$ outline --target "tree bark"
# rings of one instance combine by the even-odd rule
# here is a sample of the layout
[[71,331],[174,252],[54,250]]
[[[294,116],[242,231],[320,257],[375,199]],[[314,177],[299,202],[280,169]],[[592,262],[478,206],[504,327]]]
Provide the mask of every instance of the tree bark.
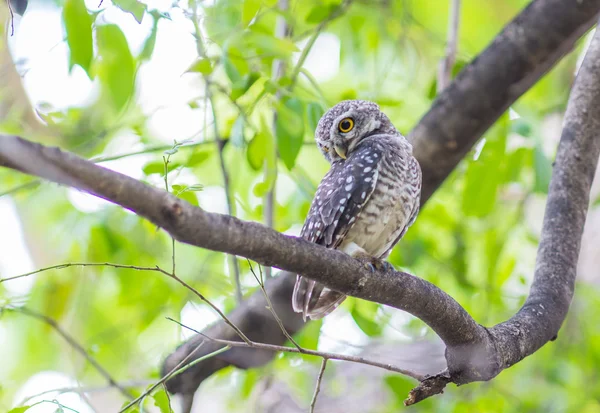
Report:
[[[0,165],[83,190],[129,209],[168,231],[170,235],[179,241],[200,247],[247,257],[261,264],[278,267],[316,280],[337,291],[404,310],[420,318],[432,328],[445,343],[448,371],[423,381],[410,395],[407,404],[411,404],[441,391],[448,382],[459,384],[490,379],[535,351],[555,337],[567,313],[573,294],[579,248],[589,202],[589,194],[600,151],[600,140],[596,135],[600,122],[600,31],[591,44],[571,94],[550,188],[533,285],[524,306],[513,318],[490,329],[481,326],[453,299],[431,283],[406,273],[392,270],[372,272],[344,253],[327,249],[297,237],[285,236],[257,223],[242,221],[231,216],[205,212],[168,193],[55,148],[49,148],[14,137],[3,137],[0,141]],[[271,355],[246,357],[247,348],[216,360],[219,369],[231,363],[243,367],[264,364]],[[243,312],[239,321],[249,333],[262,337],[269,327],[268,323],[250,323]],[[209,371],[194,369],[191,381],[179,381],[189,395],[196,388],[193,384],[207,377]],[[290,305],[285,298],[289,292],[276,296],[277,310]],[[216,324],[208,334],[222,334],[222,326]],[[279,278],[282,288],[290,286],[284,278]]]
[[[534,84],[573,47],[578,38],[592,27],[600,9],[600,1],[583,1],[576,4],[571,1],[559,0],[535,0],[505,28],[490,45],[462,71],[454,81],[435,101],[430,109],[412,131],[409,136],[423,171],[422,205],[424,204],[481,136],[502,114],[513,103]],[[291,286],[296,278],[294,274],[284,272],[278,277],[285,277],[286,281],[280,280],[270,290],[270,296],[283,300],[291,300]],[[265,306],[262,294],[258,292],[235,311],[236,316],[250,319]],[[165,361],[162,369],[167,371],[185,357],[189,348],[187,343],[176,349]],[[191,369],[202,371],[208,376],[222,367],[209,359]],[[278,311],[279,317],[291,324],[297,323],[300,317],[287,306]],[[281,344],[286,340],[277,334],[262,336],[260,341],[273,344]],[[179,384],[189,379],[182,375],[176,382],[169,383],[170,391],[180,392]],[[201,382],[193,379],[191,371],[187,388],[197,388]],[[276,324],[272,318],[268,322]],[[246,355],[251,359],[251,352]]]
[[[0,137],[0,165],[83,190],[132,210],[168,231],[177,240],[204,248],[244,256],[264,265],[273,266],[304,275],[340,292],[402,309],[422,319],[441,337],[447,347],[448,372],[424,381],[410,401],[415,402],[432,394],[425,389],[440,391],[447,382],[462,384],[479,380],[488,380],[536,350],[558,333],[572,297],[579,245],[588,204],[588,196],[600,146],[594,134],[600,114],[599,72],[600,44],[597,35],[591,45],[572,93],[551,184],[535,278],[530,295],[524,306],[511,320],[488,329],[477,324],[457,302],[432,284],[406,273],[393,271],[371,273],[356,261],[340,252],[329,250],[301,239],[280,234],[257,223],[245,222],[226,215],[207,213],[165,192],[62,151],[35,144],[16,137]],[[554,0],[534,2],[504,30],[499,37],[440,97],[412,134],[415,151],[424,171],[424,202],[443,180],[470,146],[519,94],[557,60],[590,23],[589,18],[600,10],[600,0],[576,3]],[[189,370],[170,384],[171,391],[191,394],[203,379],[228,364],[243,366],[265,364],[271,357],[235,357],[231,354]],[[257,333],[256,341],[283,342],[282,334],[275,332],[276,323],[265,322],[264,301],[256,296],[235,310],[236,321],[248,335]],[[486,111],[475,111],[470,99],[476,100],[480,93],[488,93],[485,72],[501,68],[481,64],[494,56],[500,62],[513,54],[525,61],[514,65],[515,75],[499,77],[512,92],[503,94],[503,105],[493,95],[489,104],[479,103]],[[532,19],[531,28],[540,28],[535,13],[549,13],[537,18],[550,24],[555,17],[559,29],[550,25],[545,36],[554,39],[555,50],[545,48],[553,42],[541,41],[522,44],[513,40],[514,32],[528,39],[526,19]],[[291,285],[288,277],[273,280],[268,287],[272,300],[278,304],[277,311],[290,312],[289,300]],[[299,317],[292,316],[283,320],[291,331],[297,331]],[[208,333],[223,339],[225,327],[217,323]],[[441,156],[442,150],[448,152],[448,161],[431,162]],[[548,5],[565,8],[564,13],[547,9]],[[564,20],[572,22],[569,34],[564,28]],[[167,369],[174,357],[169,357],[164,365]],[[531,48],[527,53],[521,51],[522,46]]]

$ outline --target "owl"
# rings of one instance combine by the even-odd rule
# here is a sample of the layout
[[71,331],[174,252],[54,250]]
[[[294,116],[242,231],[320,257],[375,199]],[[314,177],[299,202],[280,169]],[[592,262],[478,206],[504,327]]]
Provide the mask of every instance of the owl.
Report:
[[[315,134],[316,144],[332,167],[319,184],[301,233],[302,238],[326,247],[339,250],[359,260],[370,269],[388,269],[391,265],[383,261],[415,220],[419,210],[422,176],[420,167],[412,152],[412,147],[405,137],[399,133],[376,103],[360,100],[348,100],[339,103],[326,112],[319,122]],[[297,275],[292,300],[293,310],[303,314],[303,318],[319,319],[333,311],[346,298],[344,294],[331,290],[316,282]]]

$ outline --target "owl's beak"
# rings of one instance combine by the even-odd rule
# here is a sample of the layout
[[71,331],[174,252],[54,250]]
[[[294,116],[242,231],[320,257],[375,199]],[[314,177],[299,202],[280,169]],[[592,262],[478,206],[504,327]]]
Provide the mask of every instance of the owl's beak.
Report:
[[345,146],[338,145],[334,145],[334,149],[335,151],[342,159],[346,159],[347,149]]

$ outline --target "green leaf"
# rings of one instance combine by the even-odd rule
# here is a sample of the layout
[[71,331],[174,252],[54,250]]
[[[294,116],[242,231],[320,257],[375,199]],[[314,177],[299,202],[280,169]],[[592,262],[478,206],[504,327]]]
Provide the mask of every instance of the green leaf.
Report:
[[227,56],[228,55],[224,55],[223,58],[223,63],[226,74],[233,84],[234,83],[239,82],[241,80],[242,76],[237,68],[233,63]]
[[515,257],[508,257],[501,261],[496,270],[495,279],[497,287],[501,287],[509,278],[513,273],[516,266],[516,262],[517,262]]
[[407,396],[414,386],[413,382],[406,378],[398,375],[389,375],[384,378],[384,381],[389,389],[390,389],[395,396],[397,403],[402,405],[404,400]]
[[[164,175],[165,169],[164,161],[160,160],[161,161],[152,161],[146,164],[142,169],[145,175],[157,174]],[[181,166],[178,162],[169,162],[168,167],[169,172]]]
[[188,159],[185,166],[191,167],[196,166],[201,164],[210,158],[214,152],[214,150],[206,148],[200,148],[202,149],[195,150]]
[[169,398],[164,389],[160,389],[153,394],[152,397],[154,400],[154,405],[158,407],[161,413],[172,413],[173,411],[171,408]]
[[516,133],[522,136],[527,137],[531,136],[532,132],[532,127],[529,122],[528,122],[522,118],[521,118],[514,120],[511,124],[511,130]]
[[113,0],[113,3],[124,12],[131,14],[138,23],[141,23],[143,17],[146,11],[147,7],[145,4],[141,3],[136,0]]
[[224,68],[226,74],[233,84],[238,84],[242,81],[242,76],[249,72],[249,67],[247,61],[241,57],[242,53],[238,49],[234,47],[229,47],[223,52],[222,60]]
[[534,192],[539,193],[547,193],[549,188],[550,181],[552,173],[552,163],[545,154],[540,146],[536,145],[534,152],[534,163],[535,177]]
[[428,99],[433,100],[437,95],[437,79],[438,78],[434,77],[431,82],[428,89],[427,96]]
[[321,22],[327,18],[338,6],[336,5],[330,5],[326,7],[319,4],[312,8],[306,17],[305,21],[310,24],[316,24]]
[[275,140],[271,133],[271,129],[269,123],[263,118],[261,118],[261,129],[259,134],[264,135],[265,142],[264,145],[264,159],[266,162],[264,181],[259,183],[252,189],[255,196],[260,197],[264,196],[273,186],[275,182],[277,174],[277,161],[275,149]]
[[184,200],[194,206],[198,206],[198,200],[196,194],[192,191],[188,191],[184,190],[184,191],[177,194],[175,195],[179,198]]
[[282,39],[266,33],[251,31],[243,36],[245,48],[255,48],[260,54],[265,54],[284,59],[291,57],[291,54],[299,50],[295,44],[295,43],[288,39]]
[[505,114],[485,137],[486,141],[482,149],[478,159],[469,161],[465,177],[462,207],[464,214],[468,216],[482,217],[490,213],[496,205],[497,195],[498,189],[505,175],[503,167],[506,163],[506,139],[508,132],[508,118]]
[[206,58],[201,58],[197,60],[185,71],[188,72],[193,72],[200,73],[204,75],[209,75],[213,70],[210,60]]
[[454,79],[470,62],[467,60],[462,59],[458,58],[455,62],[452,68],[451,74],[451,78]]
[[153,53],[156,42],[158,23],[159,18],[153,14],[152,16],[154,20],[152,29],[150,34],[144,43],[143,48],[138,58],[143,61],[150,59]]
[[263,166],[268,148],[269,144],[268,137],[263,133],[259,133],[250,140],[248,145],[247,152],[247,159],[252,169],[256,170],[260,170]]
[[69,64],[69,71],[71,71],[74,65],[79,65],[90,77],[90,71],[93,55],[93,47],[92,28],[93,18],[87,11],[84,0],[66,0],[63,11],[63,21],[65,26],[68,46],[70,51]]
[[236,100],[240,97],[244,95],[257,80],[260,79],[260,74],[255,72],[250,73],[245,75],[237,82],[233,86],[231,94],[231,99]]
[[310,102],[307,106],[307,116],[309,131],[315,131],[317,127],[318,123],[320,119],[323,115],[324,111],[322,107],[319,103],[314,102]]
[[267,194],[271,188],[271,184],[270,186],[268,182],[258,182],[253,189],[253,194],[257,197],[261,197],[261,198]]
[[242,382],[241,395],[244,400],[248,398],[252,392],[261,377],[259,373],[259,369],[256,368],[246,369],[245,373],[244,378]]
[[380,336],[384,326],[374,321],[378,305],[370,303],[355,302],[351,312],[352,317],[362,331],[367,335],[371,337]]
[[32,406],[19,406],[21,407],[16,407],[7,412],[9,413],[23,413],[27,411]]
[[291,98],[285,100],[283,104],[279,106],[277,115],[276,128],[277,146],[280,156],[286,167],[290,170],[294,167],[296,159],[303,145],[304,127],[304,110],[302,102],[297,98]]
[[322,319],[316,320],[306,325],[295,337],[296,342],[302,347],[305,348],[316,349],[318,345],[320,337],[320,333],[323,321]]
[[130,51],[126,38],[120,28],[117,25],[111,24],[97,27],[96,34],[97,32],[98,52],[101,57],[101,61],[99,65],[98,72],[101,82],[111,102],[117,111],[120,111],[130,99],[134,91],[135,69],[135,63]]
[[506,166],[506,172],[504,182],[518,182],[521,176],[521,172],[526,169],[529,170],[532,166],[532,155],[533,149],[526,147],[520,147],[508,155]]
[[244,0],[242,10],[242,22],[244,26],[248,25],[256,15],[261,5],[261,0]]

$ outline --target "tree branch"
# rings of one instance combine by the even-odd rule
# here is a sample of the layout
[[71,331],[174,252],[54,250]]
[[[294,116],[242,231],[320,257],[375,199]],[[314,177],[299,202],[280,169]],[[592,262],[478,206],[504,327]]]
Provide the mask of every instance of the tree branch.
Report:
[[[203,355],[196,359],[185,365],[186,360],[184,360],[177,366],[155,383],[137,398],[129,403],[118,412],[123,413],[125,412],[140,402],[159,386],[171,378],[176,376],[184,372],[195,365],[205,360],[216,356],[228,350],[230,348],[226,346],[207,354]],[[195,352],[200,349],[201,345],[199,345],[190,353],[189,357],[192,357]]]
[[[271,172],[274,176],[270,189],[263,198],[263,220],[265,225],[274,229],[275,208],[276,198],[275,192],[278,172],[276,165],[274,168],[267,162],[264,166],[264,173],[267,177]],[[289,37],[291,29],[288,24],[286,18],[282,13],[289,12],[289,0],[279,0],[277,5],[281,13],[276,18],[275,37],[282,39]],[[275,84],[282,78],[286,70],[287,65],[285,60],[281,59],[274,59],[272,66],[272,79]],[[275,134],[278,114],[278,109],[273,109],[272,126],[273,134]],[[272,274],[272,267],[265,267],[264,271],[266,278],[271,278]],[[278,89],[275,95],[275,99],[276,103],[280,103],[282,91]]]
[[19,313],[36,319],[46,324],[56,331],[72,348],[86,359],[98,372],[104,379],[108,381],[109,385],[119,390],[124,397],[131,400],[133,396],[131,392],[116,381],[98,362],[95,358],[90,355],[80,343],[62,328],[60,326],[54,319],[23,307],[7,307],[3,308],[0,308],[0,311],[5,311]]
[[346,355],[342,354],[312,350],[296,347],[297,348],[253,342],[245,342],[219,339],[211,337],[199,331],[185,325],[167,316],[168,320],[174,322],[182,327],[194,332],[201,336],[207,340],[232,347],[249,348],[263,349],[274,352],[284,352],[302,354],[320,357],[324,359],[338,360],[367,365],[402,374],[420,381],[425,379],[425,377],[413,371],[401,368],[390,363],[380,362],[359,356]]
[[[230,186],[230,177],[225,162],[224,151],[227,140],[222,137],[219,131],[216,107],[216,102],[213,94],[210,88],[211,84],[211,79],[210,75],[204,75],[205,85],[205,105],[210,104],[213,120],[213,127],[214,137],[218,152],[219,158],[219,164],[221,170],[228,214],[235,215],[235,201]],[[203,41],[203,36],[199,24],[198,1],[194,0],[192,7],[193,14],[192,17],[196,42],[196,46],[198,57],[207,59],[206,48]],[[232,273],[233,282],[235,289],[235,297],[238,304],[242,303],[243,297],[239,264],[235,255],[228,255],[229,264],[229,268]],[[206,115],[204,128],[206,130]]]
[[593,26],[600,10],[600,0],[590,0],[575,2],[568,0],[534,0],[512,21],[502,31],[483,52],[472,61],[437,98],[430,109],[411,132],[409,138],[413,144],[415,153],[423,171],[422,203],[426,201],[482,135],[500,116],[509,107],[573,47],[577,39]]
[[407,311],[429,324],[447,344],[458,345],[471,341],[478,328],[477,323],[450,297],[431,283],[403,272],[392,271],[373,273],[344,253],[328,249],[297,237],[283,235],[258,223],[242,221],[232,216],[207,212],[195,207],[165,191],[147,185],[137,180],[94,164],[57,148],[50,148],[15,137],[3,137],[0,141],[0,166],[4,166],[80,189],[129,209],[167,231],[172,237],[181,242],[207,249],[243,256],[264,265],[273,266],[304,275],[310,278],[324,283],[330,288],[354,296],[375,301]]
[[[40,146],[15,137],[0,138],[0,165],[5,166],[81,189],[123,206],[161,226],[179,241],[205,248],[244,256],[264,265],[271,265],[304,275],[340,292],[402,309],[422,319],[440,336],[447,346],[446,356],[451,381],[458,384],[489,379],[533,352],[556,335],[567,311],[572,296],[581,232],[586,215],[588,194],[600,146],[593,133],[598,127],[600,103],[598,62],[600,58],[599,34],[594,40],[583,65],[570,101],[549,195],[544,228],[532,291],[523,308],[510,321],[488,329],[477,324],[456,301],[430,283],[402,272],[394,271],[371,273],[354,260],[340,252],[328,250],[295,237],[284,236],[256,223],[244,222],[233,217],[204,212],[164,192],[61,151]],[[424,172],[423,201],[428,198],[472,144],[495,119],[572,45],[577,37],[591,25],[591,19],[600,9],[600,1],[572,2],[553,0],[536,0],[515,19],[480,57],[474,61],[440,97],[412,134],[415,151]],[[235,310],[230,318],[243,330],[256,335],[271,334],[277,341],[283,335],[279,328],[275,334],[270,325],[253,325],[260,317],[247,316],[247,308],[258,309],[265,301],[252,296],[246,308]],[[191,395],[200,382],[216,370],[195,369],[183,380],[172,382],[171,390]],[[290,284],[276,278],[270,283],[280,294],[269,296],[283,307],[289,307]],[[219,337],[228,331],[221,324],[209,328]],[[264,363],[271,356],[253,357],[251,363]],[[220,360],[220,368],[230,364],[243,365],[229,360]],[[482,93],[490,96],[485,105],[477,97]],[[297,325],[297,319],[290,318],[289,324]]]
[[312,400],[310,406],[309,413],[314,413],[314,409],[316,404],[317,398],[320,392],[320,389],[322,380],[326,367],[328,359],[327,358],[323,358],[322,362],[317,378],[315,389]]
[[[515,18],[479,56],[475,58],[437,99],[410,135],[415,154],[423,171],[422,205],[424,204],[478,139],[512,103],[539,79],[573,47],[577,39],[593,25],[600,8],[600,0],[588,0],[576,3],[566,0],[535,0]],[[257,292],[229,315],[237,325],[251,326],[256,329],[257,341],[281,345],[285,340],[273,320],[268,318],[263,297]],[[289,305],[295,277],[293,273],[284,272],[274,280],[267,280],[266,284],[270,297],[277,303],[286,303],[276,309],[282,321],[298,329],[288,327],[288,331],[293,334],[304,325],[298,315],[292,311]],[[170,390],[176,392],[194,392],[203,379],[228,364],[216,363],[213,359],[199,367],[195,374],[191,373],[178,382],[170,382]],[[194,339],[178,347],[165,361],[164,367],[184,357]],[[270,360],[263,352],[248,352],[243,355],[254,364]],[[221,322],[209,328],[212,337],[227,338],[228,333]]]
[[457,50],[458,36],[460,16],[460,12],[461,0],[450,0],[450,8],[448,30],[446,49],[445,56],[440,63],[438,71],[437,84],[437,89],[438,93],[444,90],[451,81],[452,70],[454,66]]

